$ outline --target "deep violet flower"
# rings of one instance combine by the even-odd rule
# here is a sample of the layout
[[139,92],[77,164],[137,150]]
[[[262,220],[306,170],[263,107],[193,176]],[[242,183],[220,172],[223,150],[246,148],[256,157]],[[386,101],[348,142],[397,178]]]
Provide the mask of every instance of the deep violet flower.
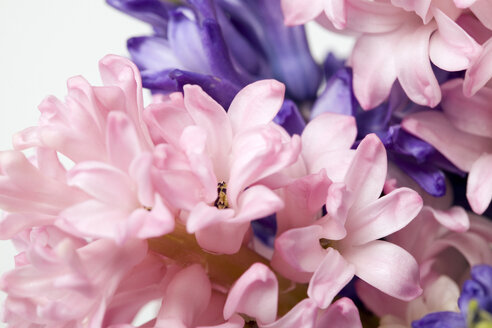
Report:
[[[149,0],[107,0],[110,5],[144,21],[151,23],[155,30],[167,27],[166,32],[157,32],[152,36],[135,37],[128,40],[128,49],[132,59],[142,72],[143,85],[154,92],[167,93],[181,90],[185,84],[197,84],[226,109],[238,91],[246,85],[259,79],[274,78],[286,84],[288,97],[298,102],[314,100],[321,78],[321,72],[311,56],[303,27],[284,27],[279,0],[269,1],[259,0],[244,2],[232,0],[200,1],[190,0],[179,6],[165,5],[169,10],[166,15],[161,14],[156,23],[148,17],[156,18],[163,6],[155,14],[154,5],[149,5]],[[294,103],[288,102],[279,114],[281,122],[286,119],[289,133],[300,133],[305,125]]]
[[436,327],[449,328],[465,328],[470,327],[485,328],[492,327],[492,266],[486,265],[477,265],[471,269],[471,279],[466,281],[463,286],[461,295],[457,302],[462,313],[454,312],[436,312],[428,314],[421,319],[417,320],[412,323],[412,328],[432,328]]
[[[369,111],[364,111],[354,96],[352,85],[353,74],[351,68],[341,67],[329,78],[325,89],[312,108],[311,119],[324,112],[335,112],[341,114],[354,116],[356,118],[358,134],[356,144],[370,133],[375,133],[382,141],[388,153],[388,158],[421,186],[429,194],[436,197],[443,196],[446,191],[445,177],[442,169],[452,172],[459,174],[463,173],[442,156],[433,146],[401,129],[400,124],[403,117],[411,113],[424,110],[424,108],[413,103],[407,98],[399,85],[394,85],[388,101]],[[325,75],[333,71],[337,64],[333,57],[328,57],[325,63]]]

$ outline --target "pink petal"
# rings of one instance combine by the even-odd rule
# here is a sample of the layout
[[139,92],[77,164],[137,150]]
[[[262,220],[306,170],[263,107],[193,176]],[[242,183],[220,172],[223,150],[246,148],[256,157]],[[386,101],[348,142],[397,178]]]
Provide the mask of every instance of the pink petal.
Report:
[[432,24],[422,25],[411,25],[401,30],[400,38],[398,46],[394,48],[395,54],[394,54],[397,67],[397,76],[402,88],[410,99],[417,104],[425,106],[434,107],[441,101],[441,91],[437,80],[433,72],[429,59],[429,41],[431,34],[435,31],[436,27]]
[[175,146],[179,145],[179,139],[185,127],[193,124],[193,120],[184,107],[184,101],[182,93],[174,93],[170,95],[168,100],[164,102],[152,104],[147,107],[144,112],[144,117],[151,132],[153,132],[154,138],[160,137],[165,141]]
[[153,172],[153,181],[156,191],[176,209],[183,209],[191,211],[195,205],[202,201],[202,186],[196,177],[192,172],[185,170],[168,170],[162,171]]
[[357,129],[354,117],[350,116],[330,113],[325,113],[318,116],[308,123],[302,134],[302,155],[309,168],[322,153],[340,150],[350,149],[355,140],[357,133]]
[[310,169],[309,171],[313,173],[318,172],[323,168],[326,172],[328,177],[334,182],[343,182],[349,168],[351,164],[356,153],[354,149],[346,149],[342,150],[338,150],[324,153],[319,155],[315,162],[311,163],[309,167]]
[[485,137],[492,138],[492,132],[490,128],[492,125],[492,110],[490,107],[490,102],[492,98],[492,88],[484,87],[472,97],[465,97],[462,91],[463,83],[463,79],[455,79],[449,81],[442,85],[443,95],[443,100],[441,105],[446,116],[458,129],[468,133]]
[[305,176],[296,180],[283,189],[282,199],[284,200],[284,208],[277,212],[277,236],[289,229],[305,226],[311,224],[314,220],[316,215],[326,201],[327,190],[331,183],[323,169],[317,174],[313,174]]
[[315,323],[318,311],[318,308],[315,303],[310,299],[306,298],[300,302],[286,314],[276,321],[270,324],[266,325],[260,325],[259,328],[311,328],[315,327]]
[[471,167],[467,182],[467,198],[474,212],[481,215],[488,207],[492,199],[492,154],[483,154]]
[[317,0],[311,1],[308,6],[304,6],[300,1],[296,0],[282,0],[281,4],[284,17],[284,23],[289,26],[290,25],[300,25],[312,20],[318,16],[323,10],[325,1],[321,0]]
[[234,215],[234,210],[229,208],[223,209],[218,209],[217,207],[208,205],[206,203],[200,202],[191,210],[190,214],[186,220],[187,233],[194,233],[203,229],[211,225],[218,224],[227,220],[230,220]]
[[301,150],[300,137],[295,135],[289,140],[283,140],[283,137],[278,130],[270,126],[271,127],[259,127],[248,131],[236,137],[232,152],[233,161],[231,165],[230,176],[228,183],[228,199],[232,206],[236,208],[237,198],[239,193],[249,186],[263,179],[280,171],[296,162]]
[[368,205],[351,212],[345,226],[348,232],[348,237],[342,241],[356,245],[361,245],[374,240],[379,239],[403,228],[415,218],[422,208],[423,204],[422,198],[413,190],[406,188],[399,188]]
[[[202,187],[203,200],[208,203],[215,201],[217,194],[217,181],[219,181],[215,174],[214,169],[221,173],[220,168],[214,167],[211,158],[214,158],[213,154],[209,154],[206,148],[207,146],[209,134],[202,128],[198,126],[193,125],[187,127],[184,129],[180,139],[180,145],[187,157],[192,171],[201,183]],[[222,160],[222,164],[228,166],[228,161]]]
[[[232,128],[227,114],[223,108],[209,96],[198,86],[185,85],[184,90],[184,102],[188,112],[198,126],[207,131],[207,144],[209,152],[217,165],[223,163],[227,164],[230,149],[232,141]],[[216,168],[220,172],[221,168]]]
[[135,127],[125,113],[113,111],[108,116],[106,135],[106,141],[108,154],[111,164],[117,167],[124,172],[128,172],[129,167],[132,161],[142,150]]
[[[166,290],[166,293],[163,299],[163,304],[157,317],[156,326],[163,327],[177,327],[175,326],[169,326],[169,321],[179,323],[186,327],[195,327],[194,323],[205,309],[206,309],[211,296],[211,284],[205,271],[200,265],[194,264],[178,272],[169,284]],[[193,288],[189,288],[192,284]]]
[[441,11],[438,9],[434,9],[434,17],[438,26],[437,32],[433,34],[430,41],[429,56],[433,63],[442,69],[449,71],[460,71],[468,68],[473,60],[481,53],[481,46],[455,22]]
[[408,305],[408,303],[394,298],[388,295],[383,293],[379,290],[367,283],[362,280],[358,280],[355,284],[357,294],[361,299],[365,306],[371,311],[379,317],[389,314],[394,316],[403,318],[406,316],[406,312]]
[[139,206],[134,191],[134,185],[127,175],[121,171],[107,164],[99,162],[91,162],[87,161],[79,164],[69,171],[67,177],[69,185],[78,187],[91,196],[109,205],[110,204],[122,208],[134,208]]
[[281,83],[275,80],[261,80],[248,85],[244,88],[236,95],[231,104],[228,113],[234,133],[237,133],[259,125],[263,125],[272,121],[280,109],[284,100],[285,86]]
[[477,93],[481,88],[485,86],[492,76],[492,38],[491,38],[482,45],[482,51],[466,72],[465,76],[465,80],[463,86],[463,92],[465,96],[470,97]]
[[487,152],[492,153],[492,145],[490,139],[473,135],[463,132],[453,127],[452,123],[441,113],[436,111],[427,111],[410,115],[401,122],[404,129],[429,143],[433,146],[459,168],[465,171],[469,171],[473,163],[479,158],[482,153]]
[[255,185],[242,192],[239,196],[238,201],[238,206],[234,220],[237,222],[249,222],[253,220],[263,218],[276,212],[283,208],[284,203],[274,192],[262,185]]
[[[337,29],[344,29],[347,21],[347,17],[345,2],[347,0],[329,0],[325,1],[324,8],[324,12],[329,19]],[[302,6],[305,7],[311,7],[309,6]]]
[[149,133],[145,126],[142,115],[143,115],[143,105],[142,84],[140,74],[138,68],[130,61],[126,58],[114,55],[108,55],[99,61],[99,68],[102,80],[105,85],[116,86],[122,89],[125,96],[125,102],[126,112],[135,125],[140,139],[144,142],[146,147],[152,145]]
[[137,197],[140,204],[146,207],[150,207],[153,205],[155,192],[151,174],[153,159],[152,154],[148,153],[145,153],[134,159],[130,166],[129,170],[130,176],[137,184]]
[[467,214],[465,210],[461,207],[457,206],[452,207],[447,210],[441,210],[435,209],[427,205],[424,210],[431,212],[432,216],[442,225],[448,229],[452,231],[460,232],[464,232],[468,230],[470,225],[469,219]]
[[484,0],[477,0],[472,3],[470,8],[473,13],[487,29],[492,30],[492,5],[490,1]]
[[40,213],[7,213],[0,221],[0,239],[3,240],[12,239],[14,236],[23,231],[37,226],[51,225],[56,221],[56,216],[42,214]]
[[318,306],[323,309],[327,308],[335,297],[345,285],[347,285],[353,277],[355,272],[355,266],[346,261],[338,251],[330,247],[327,249],[325,257],[315,272],[310,281],[308,289],[308,295],[311,299],[315,300]]
[[207,251],[223,254],[234,254],[239,250],[243,242],[244,236],[250,227],[250,223],[238,223],[227,221],[217,224],[211,225],[196,232],[195,236],[199,245]]
[[413,11],[422,18],[424,24],[427,24],[432,17],[431,13],[429,11],[432,0],[420,0],[416,1],[412,0],[392,0],[391,3],[395,6],[403,8],[406,11],[412,12]]
[[379,198],[379,196],[383,188],[387,171],[387,162],[385,149],[379,138],[374,134],[368,134],[359,145],[356,151],[355,156],[351,164],[345,177],[345,182],[347,190],[354,194],[353,204],[353,208],[359,208],[366,205]]
[[356,246],[349,249],[344,249],[342,253],[346,260],[353,264],[356,269],[355,273],[358,277],[387,294],[402,300],[408,301],[414,299],[423,292],[419,285],[419,268],[417,263],[413,257],[406,251],[396,245],[383,241],[376,240],[360,246]]
[[411,19],[414,14],[406,12],[388,2],[365,1],[351,0],[346,0],[347,22],[347,29],[362,33],[375,34],[381,34],[393,31],[397,29],[410,19]]
[[293,267],[300,271],[309,272],[314,272],[323,260],[325,258],[326,252],[321,246],[319,240],[324,237],[322,236],[323,229],[317,225],[312,225],[307,227],[292,229],[287,231],[280,235],[275,241],[275,249],[282,258]]
[[275,275],[266,265],[259,263],[255,263],[245,272],[241,276],[235,283],[230,290],[224,308],[224,317],[227,321],[235,313],[242,313],[254,318],[260,325],[272,323],[275,320],[277,313],[278,283]]
[[200,326],[196,328],[243,328],[245,324],[244,319],[240,316],[236,314],[234,314],[231,318],[231,319],[226,322],[222,324],[211,326]]
[[360,104],[363,109],[368,110],[375,107],[383,102],[389,95],[392,86],[397,77],[397,71],[395,65],[395,59],[391,54],[395,51],[394,46],[402,36],[394,32],[385,34],[364,35],[359,38],[354,47],[350,60],[353,66],[353,87],[355,95]]
[[359,312],[352,300],[346,297],[343,297],[335,302],[324,311],[320,315],[316,324],[316,328],[321,328],[333,326],[339,328],[362,328],[361,320],[359,316]]
[[151,210],[143,209],[138,209],[133,212],[128,219],[127,226],[127,232],[140,239],[146,239],[164,235],[173,231],[175,224],[174,217],[167,207],[163,203],[160,197],[156,196],[156,199]]

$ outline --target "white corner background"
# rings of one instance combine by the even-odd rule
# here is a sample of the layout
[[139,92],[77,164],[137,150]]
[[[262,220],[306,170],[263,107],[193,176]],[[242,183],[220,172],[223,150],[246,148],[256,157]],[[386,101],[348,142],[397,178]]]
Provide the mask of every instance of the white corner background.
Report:
[[[83,75],[92,83],[98,85],[100,81],[97,69],[99,59],[108,53],[126,55],[126,39],[131,36],[149,34],[151,30],[148,26],[111,8],[103,0],[0,0],[0,150],[11,149],[11,137],[14,133],[32,125],[36,124],[39,114],[37,106],[45,96],[52,94],[62,99],[66,92],[66,80],[73,75]],[[308,26],[311,47],[317,60],[321,61],[329,50],[334,51],[339,56],[347,56],[353,44],[352,38],[337,36],[325,31],[313,23]],[[0,275],[13,268],[15,252],[9,241],[0,241]],[[5,299],[5,294],[0,291],[0,303]],[[7,325],[0,323],[0,328]]]

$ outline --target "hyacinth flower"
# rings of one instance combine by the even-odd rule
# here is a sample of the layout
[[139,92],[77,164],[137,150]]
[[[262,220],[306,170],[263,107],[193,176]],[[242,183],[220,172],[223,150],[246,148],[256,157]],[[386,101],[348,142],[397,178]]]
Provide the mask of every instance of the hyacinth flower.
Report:
[[[167,93],[182,90],[184,84],[198,84],[226,109],[237,92],[247,84],[259,79],[274,78],[286,84],[288,97],[298,102],[314,100],[321,78],[320,72],[309,51],[303,27],[284,27],[279,1],[250,1],[242,3],[226,0],[216,1],[188,1],[169,10],[167,18],[162,16],[159,26],[167,25],[167,34],[132,38],[128,40],[128,48],[132,59],[142,71],[143,85],[155,92]],[[281,124],[285,123],[290,133],[301,133],[304,123],[296,107],[291,101],[287,100],[276,121]],[[136,17],[140,17],[145,13],[152,15],[154,7],[147,4],[159,1],[108,0],[109,4]]]
[[[388,101],[369,111],[364,111],[354,96],[352,84],[353,78],[352,68],[341,67],[330,77],[324,90],[313,105],[311,112],[311,119],[325,112],[332,112],[355,117],[357,125],[357,143],[370,133],[375,133],[382,141],[387,151],[388,160],[414,180],[419,186],[433,197],[442,197],[446,192],[445,174],[442,169],[460,174],[464,174],[447,160],[430,144],[410,134],[400,127],[402,118],[412,113],[425,110],[424,108],[415,104],[408,99],[398,84],[395,84],[389,97]],[[336,67],[342,66],[333,58],[329,56],[325,62],[325,71],[329,74]]]
[[[314,1],[312,6],[305,6],[301,0],[283,0],[282,5],[287,25],[297,25],[315,19],[330,30],[340,29],[350,32],[355,32],[358,36],[349,61],[354,70],[354,88],[355,94],[363,109],[368,110],[374,108],[383,102],[389,95],[394,81],[398,80],[405,92],[412,101],[423,106],[435,107],[441,101],[441,90],[431,67],[431,63],[449,72],[465,70],[472,67],[484,67],[482,52],[482,45],[468,33],[471,25],[490,26],[490,18],[485,18],[491,9],[489,2],[484,0],[473,2],[448,1],[444,2],[434,1],[388,1],[344,0]],[[481,80],[475,84],[480,87],[489,74],[475,69],[469,73],[471,82],[476,75]],[[460,21],[460,16],[471,16],[472,23]]]
[[489,129],[491,120],[490,101],[492,95],[490,87],[484,87],[472,97],[466,97],[462,91],[464,83],[463,79],[456,79],[446,82],[442,87],[444,96],[442,104],[442,111],[427,111],[410,115],[403,120],[402,125],[405,130],[434,146],[441,153],[460,169],[468,173],[466,196],[469,203],[474,212],[481,214],[489,207],[492,197],[490,166],[492,162],[492,136]]
[[462,312],[437,312],[431,313],[416,321],[412,322],[412,328],[431,328],[438,327],[461,328],[473,327],[480,328],[492,327],[492,266],[488,265],[477,265],[472,268],[471,273],[471,279],[466,281],[463,286],[461,294],[458,301],[459,308]]

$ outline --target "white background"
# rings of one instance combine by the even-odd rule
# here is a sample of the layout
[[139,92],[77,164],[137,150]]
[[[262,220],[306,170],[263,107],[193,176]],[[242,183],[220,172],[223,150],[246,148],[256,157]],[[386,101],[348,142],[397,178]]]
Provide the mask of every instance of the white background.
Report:
[[[36,107],[44,97],[51,94],[63,99],[66,91],[66,79],[75,75],[82,75],[95,85],[100,83],[98,72],[98,60],[108,53],[126,55],[126,39],[131,36],[149,34],[151,29],[146,25],[109,7],[102,0],[0,0],[0,150],[11,149],[11,136],[16,132],[36,123],[39,115]],[[347,56],[353,40],[331,34],[312,24],[309,28],[310,43],[316,58],[319,62],[330,49],[340,56]],[[0,241],[0,275],[13,268],[14,250],[9,241]],[[6,297],[0,291],[0,302]]]

